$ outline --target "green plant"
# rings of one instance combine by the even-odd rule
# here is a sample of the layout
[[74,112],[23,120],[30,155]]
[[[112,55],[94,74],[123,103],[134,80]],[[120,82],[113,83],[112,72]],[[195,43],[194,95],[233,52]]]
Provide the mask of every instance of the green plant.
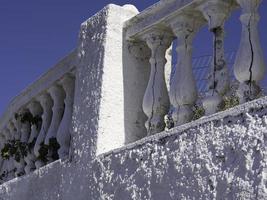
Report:
[[5,160],[9,160],[11,157],[15,159],[14,160],[18,162],[22,159],[27,156],[29,150],[28,148],[28,144],[20,141],[18,140],[8,140],[7,143],[5,143],[3,148],[1,150],[1,157]]
[[224,106],[222,110],[226,110],[235,106],[239,105],[239,101],[238,97],[234,96],[236,95],[232,95],[230,96],[226,96],[224,99]]
[[191,120],[196,120],[200,118],[205,115],[205,111],[204,108],[198,105],[194,105],[193,110],[193,119]]

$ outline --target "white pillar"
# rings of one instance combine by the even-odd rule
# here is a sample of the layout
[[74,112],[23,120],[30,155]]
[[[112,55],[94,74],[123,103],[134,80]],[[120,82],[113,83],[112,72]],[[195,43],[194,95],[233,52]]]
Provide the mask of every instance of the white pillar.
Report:
[[12,122],[14,125],[15,130],[14,135],[14,139],[16,140],[20,140],[21,136],[21,124],[20,120],[16,119],[14,118],[16,117],[13,117]]
[[[55,139],[57,142],[57,132],[61,121],[63,116],[64,110],[64,101],[65,95],[64,91],[62,87],[57,85],[53,85],[48,91],[50,94],[54,102],[52,110],[53,110],[53,115],[50,127],[46,136],[45,140],[45,144],[48,145],[49,145],[51,139]],[[50,163],[52,161],[56,158],[52,158],[56,156],[52,154],[57,154],[57,152],[54,152],[50,151],[48,155],[48,159]]]
[[203,106],[205,110],[205,114],[208,115],[213,114],[219,111],[223,106],[223,97],[228,90],[230,85],[229,75],[228,70],[224,56],[224,24],[230,13],[231,9],[231,5],[222,1],[216,0],[210,0],[202,4],[200,8],[202,12],[209,24],[209,28],[212,33],[214,37],[213,44],[213,61],[211,65],[211,70],[208,77],[208,90],[206,96],[203,100]]
[[[2,149],[4,146],[5,142],[5,138],[2,133],[1,131],[0,133],[0,148]],[[0,156],[0,175],[1,175],[4,162],[4,158],[3,160],[2,156]]]
[[187,122],[191,121],[193,117],[193,113],[192,108],[195,103],[197,99],[197,89],[196,84],[193,73],[192,66],[192,42],[196,32],[199,28],[198,22],[195,16],[191,15],[183,15],[185,16],[180,16],[173,20],[172,19],[171,26],[173,31],[177,38],[177,63],[175,72],[172,81],[170,88],[170,101],[174,108],[172,114],[172,118],[174,122],[174,126],[178,126]]
[[[2,179],[0,183],[3,183],[7,181],[8,180],[7,178],[9,177],[4,176],[6,171],[7,171],[8,163],[8,161],[7,160],[3,160],[1,157],[1,167],[0,174],[2,177]],[[0,143],[1,149],[3,148],[6,142],[6,139],[4,134],[2,130],[0,133]]]
[[[22,124],[20,120],[20,118],[13,117],[12,121],[16,129],[16,133],[15,131],[14,136],[15,140],[19,140],[20,142],[21,136],[21,130]],[[24,170],[23,168],[25,165],[24,161],[22,158],[18,163],[15,159],[14,162],[14,166],[15,166],[17,170],[16,169],[15,176],[17,177],[23,174],[24,174]]]
[[62,158],[68,155],[70,146],[70,138],[71,140],[70,130],[72,118],[73,108],[74,94],[75,84],[75,80],[72,76],[68,75],[65,75],[63,79],[60,82],[65,92],[65,101],[64,99],[65,107],[64,113],[57,133],[57,139],[60,145],[60,147],[58,151],[59,157]]
[[[27,156],[25,159],[25,160],[27,164],[25,168],[25,170],[26,174],[27,174],[36,169],[35,165],[36,157],[33,151],[34,146],[38,135],[40,131],[41,124],[41,119],[42,109],[40,104],[34,100],[33,101],[32,100],[28,106],[27,106],[31,114],[34,119],[34,121],[31,125],[31,133],[28,142],[30,148]],[[39,118],[40,120],[38,120]]]
[[[52,110],[53,102],[49,94],[48,93],[44,93],[36,99],[41,103],[41,105],[43,110],[42,119],[42,124],[41,129],[36,141],[34,148],[34,153],[37,158],[40,156],[39,149],[40,151],[41,145],[42,144],[44,144],[44,141],[48,130],[51,122],[52,116]],[[37,169],[45,165],[45,162],[39,159],[35,162],[35,165]]]
[[147,44],[151,50],[151,56],[150,60],[151,68],[150,76],[147,88],[144,96],[143,103],[143,110],[146,115],[148,119],[145,125],[147,129],[148,135],[152,135],[159,132],[163,131],[165,127],[164,117],[168,112],[170,104],[168,93],[166,85],[165,76],[164,70],[166,62],[167,62],[165,57],[166,51],[169,47],[173,39],[173,36],[167,32],[159,29],[155,29],[145,34],[144,38]]
[[[31,129],[31,125],[29,121],[25,120],[22,119],[25,117],[23,117],[25,114],[28,115],[29,110],[26,110],[22,112],[21,117],[22,118],[18,118],[21,120],[21,135],[20,142],[23,143],[28,144],[29,136],[30,138]],[[24,167],[25,169],[26,163],[26,159],[27,161],[26,156],[25,158],[21,158],[20,161],[19,165],[18,170],[19,171],[22,173],[18,174],[19,176],[24,174],[25,172]]]
[[242,14],[240,18],[242,25],[242,29],[241,40],[238,52],[236,58],[234,66],[234,72],[235,76],[240,83],[239,87],[237,91],[237,95],[239,98],[240,104],[256,98],[260,92],[259,82],[264,78],[265,72],[265,66],[264,59],[259,39],[258,30],[257,26],[259,19],[258,8],[262,0],[236,0],[242,8]]
[[[13,158],[11,158],[7,160],[6,163],[6,172],[8,173],[6,178],[8,179],[6,180],[10,180],[14,178],[15,176],[13,171],[14,169],[14,165]],[[6,127],[5,129],[4,127],[3,133],[5,137],[5,140],[6,142],[12,140],[12,138],[11,133],[9,128],[11,128],[11,126],[10,122],[9,122]]]

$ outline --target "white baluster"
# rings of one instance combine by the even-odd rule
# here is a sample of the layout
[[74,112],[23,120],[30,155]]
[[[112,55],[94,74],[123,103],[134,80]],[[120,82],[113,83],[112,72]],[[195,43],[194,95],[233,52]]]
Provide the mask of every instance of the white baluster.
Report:
[[148,119],[145,125],[147,129],[148,135],[152,135],[159,132],[163,131],[165,127],[164,117],[168,112],[170,104],[166,84],[164,72],[164,68],[167,61],[165,57],[166,51],[169,47],[173,39],[173,36],[167,32],[159,29],[154,29],[154,30],[144,35],[144,39],[151,50],[151,56],[150,60],[151,68],[150,76],[147,88],[144,96],[143,103],[143,110],[146,115]]
[[[51,124],[46,137],[45,140],[45,144],[48,145],[49,145],[51,139],[55,139],[57,142],[57,132],[61,121],[63,116],[64,110],[64,103],[65,93],[62,87],[58,85],[53,85],[48,91],[50,94],[54,102],[52,110],[53,110],[53,116]],[[57,154],[57,152],[52,152],[50,151],[48,156],[49,161],[53,161],[57,155],[56,155],[52,155],[56,153]]]
[[38,119],[40,117],[42,113],[42,108],[40,104],[34,100],[30,102],[30,103],[27,107],[35,121],[31,125],[31,133],[28,141],[29,147],[32,146],[32,148],[30,148],[28,154],[25,159],[25,160],[27,164],[25,168],[25,170],[26,174],[27,174],[36,169],[35,163],[36,159],[36,157],[33,151],[33,148],[39,134],[41,125],[41,119],[39,122]]
[[[31,130],[31,126],[29,121],[25,120],[23,120],[21,125],[21,139],[20,137],[21,142],[25,143],[29,143],[28,142],[30,136]],[[26,111],[26,112],[21,115],[23,115],[27,112],[29,111]]]
[[[2,134],[2,132],[0,132],[0,149],[2,150],[4,146],[5,142],[5,138]],[[3,166],[4,160],[1,155],[0,158],[0,173],[1,171]]]
[[[9,135],[10,140],[14,140],[17,138],[15,137],[16,135],[17,130],[12,120],[7,124],[7,126],[10,136]],[[16,162],[14,158],[11,158],[10,161],[11,162],[10,165],[10,170],[12,178],[14,178],[16,173],[15,170],[16,167],[15,162]]]
[[12,121],[14,125],[15,128],[14,137],[15,140],[20,140],[21,136],[21,124],[20,120],[15,119],[15,117],[13,117]]
[[[7,167],[8,161],[3,159],[2,158],[1,156],[1,167],[0,174],[1,176],[4,175],[7,170],[7,169],[8,165]],[[0,132],[0,143],[1,149],[3,148],[6,142],[7,142],[5,137],[3,133],[3,132],[4,131]],[[7,177],[3,176],[1,181],[0,183],[3,183],[7,181]]]
[[[21,120],[21,135],[20,142],[23,144],[28,144],[28,142],[30,135],[31,131],[31,127],[30,122],[22,118],[26,118],[23,116],[28,114],[27,113],[30,111],[26,110],[22,112],[20,120]],[[22,158],[21,157],[19,166],[18,171],[19,171],[22,173],[18,175],[23,175],[25,173],[24,169],[26,165],[26,158]]]
[[58,151],[59,157],[62,158],[68,155],[70,146],[70,138],[71,140],[70,130],[72,118],[73,106],[74,96],[75,84],[75,80],[72,76],[68,75],[65,75],[63,79],[60,82],[65,92],[65,101],[64,99],[65,107],[64,113],[57,133],[57,139],[60,145],[60,147]]
[[[7,160],[6,167],[6,172],[8,172],[8,174],[6,178],[6,180],[10,180],[15,177],[14,171],[13,173],[12,171],[14,168],[13,160],[10,156],[10,159]],[[10,131],[8,127],[11,125],[9,123],[6,128],[3,131],[3,133],[5,137],[5,141],[7,142],[12,140],[11,132]]]
[[229,89],[230,83],[228,70],[224,56],[224,25],[225,21],[228,17],[230,12],[231,6],[230,4],[221,1],[215,0],[210,0],[203,4],[202,4],[200,8],[207,21],[209,22],[209,30],[213,33],[214,37],[213,48],[214,52],[213,53],[213,61],[211,65],[211,70],[209,74],[208,81],[208,91],[205,98],[203,100],[203,106],[205,110],[205,114],[208,115],[213,114],[219,111],[223,106],[223,96]]
[[[14,136],[15,140],[16,140],[20,141],[21,137],[21,128],[22,124],[19,118],[14,117],[12,120],[14,125],[16,129],[16,133],[15,131]],[[18,163],[15,159],[14,161],[14,165],[16,168],[17,169],[15,173],[16,177],[17,177],[23,174],[24,172],[23,166],[25,166],[24,160],[21,159]]]
[[[40,96],[37,99],[40,103],[42,107],[43,111],[42,118],[42,124],[41,129],[36,141],[34,148],[34,153],[37,158],[40,156],[39,150],[41,149],[41,145],[44,144],[44,141],[48,130],[51,122],[52,116],[52,110],[53,102],[49,94],[45,93]],[[45,165],[45,163],[43,160],[39,159],[35,162],[35,165],[37,169]]]
[[172,115],[175,127],[185,123],[191,121],[193,114],[192,108],[195,103],[197,99],[197,91],[196,84],[193,73],[192,68],[192,42],[196,32],[200,28],[196,17],[192,15],[184,15],[178,17],[172,21],[171,26],[175,35],[177,36],[177,63],[175,72],[172,81],[170,88],[170,101],[174,108]]
[[262,51],[259,39],[258,30],[257,26],[259,19],[258,8],[262,0],[236,0],[241,6],[243,11],[240,19],[242,23],[242,29],[241,40],[238,52],[236,58],[234,66],[234,72],[235,76],[240,83],[237,91],[237,95],[239,98],[240,104],[256,98],[260,92],[259,82],[264,78],[265,72],[265,65]]

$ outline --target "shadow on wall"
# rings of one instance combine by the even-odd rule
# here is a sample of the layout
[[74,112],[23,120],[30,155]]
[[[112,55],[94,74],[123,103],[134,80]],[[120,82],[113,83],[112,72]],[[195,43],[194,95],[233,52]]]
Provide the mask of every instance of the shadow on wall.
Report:
[[127,144],[138,140],[146,136],[146,132],[145,123],[147,118],[143,111],[142,106],[143,98],[148,83],[150,72],[150,67],[149,60],[151,52],[145,43],[139,42],[131,42],[124,40],[123,43],[123,73],[124,81],[123,79],[124,91],[124,111],[125,133],[125,143]]

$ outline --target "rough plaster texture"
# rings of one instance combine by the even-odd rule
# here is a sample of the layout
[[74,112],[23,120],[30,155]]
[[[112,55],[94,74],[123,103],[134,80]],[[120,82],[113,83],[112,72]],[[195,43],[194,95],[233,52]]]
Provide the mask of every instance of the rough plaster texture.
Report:
[[267,131],[267,97],[263,98],[199,120],[157,135],[143,139],[137,142],[101,155],[90,161],[84,162],[72,160],[58,161],[42,168],[27,176],[13,180],[4,184],[0,188],[0,198],[7,200],[28,199],[64,199],[69,200],[76,199],[105,200],[109,199],[124,200],[151,199],[155,200],[170,199],[267,199],[267,193],[267,163],[266,135]]
[[[123,33],[122,27],[123,21],[135,14],[136,10],[129,7],[121,7],[113,5],[109,5],[82,25],[76,65],[76,89],[72,128],[72,148],[69,158],[52,163],[28,175],[10,181],[0,186],[0,199],[7,200],[87,200],[122,200],[149,199],[153,200],[184,199],[267,199],[267,153],[266,149],[267,103],[266,97],[211,116],[138,141],[115,150],[100,155],[99,154],[123,145],[124,131],[122,127],[134,134],[135,129],[141,136],[146,132],[141,132],[143,127],[126,125],[125,120],[145,119],[140,110],[141,93],[145,88],[149,73],[148,63],[149,53],[145,47],[140,49],[141,44],[133,45],[123,41],[123,52],[115,50],[108,44],[109,40],[118,46]],[[119,55],[123,55],[122,65],[118,66],[112,59]],[[139,105],[137,107],[123,110],[121,105]],[[102,127],[106,123],[112,123],[108,130]],[[136,76],[131,77],[126,80],[121,78],[131,74]],[[112,96],[116,93],[118,102],[114,102]],[[109,93],[113,86],[117,87],[114,93]],[[96,147],[102,145],[108,141],[107,146]],[[113,20],[118,20],[115,27]],[[125,65],[125,61],[129,61],[129,65]],[[138,74],[140,79],[135,79]],[[133,68],[137,63],[137,69]],[[115,80],[120,78],[122,82]],[[112,111],[118,111],[119,115]],[[123,83],[124,88],[119,84]],[[130,47],[134,47],[132,52]],[[144,72],[141,77],[140,72]],[[114,104],[114,108],[109,107]]]
[[95,184],[99,185],[98,191],[103,199],[155,199],[159,200],[166,199],[267,199],[266,161],[267,157],[266,145],[267,123],[267,113],[266,102],[267,98],[265,98],[245,105],[239,106],[234,109],[205,118],[158,135],[102,156],[98,157],[94,163]]

